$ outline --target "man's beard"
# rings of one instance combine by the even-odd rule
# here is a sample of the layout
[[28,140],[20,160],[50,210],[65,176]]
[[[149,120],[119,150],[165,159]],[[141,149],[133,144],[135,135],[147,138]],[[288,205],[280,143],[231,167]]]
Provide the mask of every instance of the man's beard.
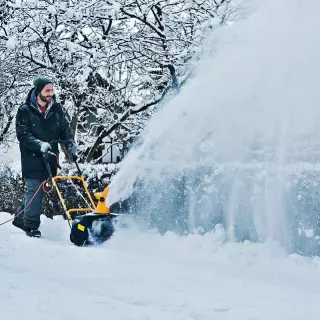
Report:
[[39,97],[43,102],[48,103],[52,100],[52,96],[49,97],[51,98],[47,98],[40,93],[39,96]]

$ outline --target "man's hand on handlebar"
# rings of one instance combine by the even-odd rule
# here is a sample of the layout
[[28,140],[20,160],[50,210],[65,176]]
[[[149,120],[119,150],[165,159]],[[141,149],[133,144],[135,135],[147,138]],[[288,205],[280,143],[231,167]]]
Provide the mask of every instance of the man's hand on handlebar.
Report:
[[65,145],[65,146],[70,153],[74,156],[76,156],[77,150],[77,146],[75,142],[71,139],[67,140],[56,140],[50,141],[50,145],[52,143],[57,143]]
[[50,143],[46,142],[41,142],[40,146],[41,148],[40,150],[43,154],[49,151],[50,149],[51,151],[51,147]]

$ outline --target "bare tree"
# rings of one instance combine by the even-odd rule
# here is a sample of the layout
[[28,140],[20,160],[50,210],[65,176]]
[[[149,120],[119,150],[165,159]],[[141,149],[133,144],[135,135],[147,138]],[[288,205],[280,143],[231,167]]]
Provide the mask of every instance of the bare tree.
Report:
[[126,60],[126,71],[128,84],[125,90],[130,91],[130,101],[135,103],[120,114],[114,123],[104,127],[90,149],[86,161],[90,162],[96,149],[103,143],[103,139],[126,121],[128,126],[133,123],[132,119],[137,115],[147,111],[149,107],[157,104],[171,91],[178,91],[185,82],[192,70],[193,63],[201,56],[203,40],[214,25],[222,25],[227,19],[229,1],[219,1],[211,0],[205,1],[185,0],[159,1],[123,1],[118,2],[117,11],[107,18],[100,18],[101,27],[109,21],[109,27],[115,17],[127,32],[121,33],[119,37],[112,37],[112,48],[116,48],[116,52],[121,52],[123,58],[119,61],[110,60],[114,66]]
[[229,9],[229,0],[163,0],[159,1],[145,0],[134,1],[122,0],[117,2],[101,0],[92,1],[86,0],[56,0],[52,1],[42,0],[36,1],[22,0],[19,6],[8,6],[7,21],[4,30],[0,35],[6,43],[4,56],[7,73],[18,77],[8,78],[8,82],[4,86],[6,91],[14,85],[25,83],[36,75],[44,75],[52,77],[55,81],[60,100],[69,113],[72,128],[80,147],[80,152],[84,161],[90,162],[103,143],[103,139],[112,133],[117,141],[129,139],[139,133],[157,105],[170,93],[177,93],[190,74],[193,64],[201,55],[203,39],[212,28],[225,22]]

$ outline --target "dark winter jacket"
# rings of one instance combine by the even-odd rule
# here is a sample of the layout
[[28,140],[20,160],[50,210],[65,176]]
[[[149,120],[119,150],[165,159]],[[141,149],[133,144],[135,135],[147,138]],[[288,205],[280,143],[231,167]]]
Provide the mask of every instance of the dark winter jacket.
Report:
[[[72,139],[72,137],[66,115],[61,106],[56,101],[55,96],[49,105],[45,114],[42,114],[36,100],[35,94],[34,94],[32,89],[28,95],[25,103],[19,107],[16,118],[16,132],[20,145],[22,172],[24,178],[38,179],[42,181],[49,177],[41,152],[41,142],[48,142],[59,139],[64,140]],[[55,175],[57,165],[55,157],[51,157],[50,162],[51,169]],[[52,152],[58,155],[59,151],[57,144],[51,144]]]

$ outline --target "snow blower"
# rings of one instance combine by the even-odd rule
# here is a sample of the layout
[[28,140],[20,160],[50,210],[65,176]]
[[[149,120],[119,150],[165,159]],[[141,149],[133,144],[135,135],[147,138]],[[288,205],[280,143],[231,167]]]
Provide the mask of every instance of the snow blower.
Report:
[[[120,214],[111,213],[109,208],[106,206],[105,201],[109,190],[109,186],[106,187],[102,193],[94,193],[97,203],[94,202],[88,189],[84,178],[78,164],[76,155],[71,157],[76,166],[79,175],[65,176],[61,175],[53,176],[48,160],[48,156],[55,156],[57,155],[49,151],[43,157],[47,169],[54,188],[62,206],[65,217],[68,221],[71,230],[70,235],[71,242],[78,246],[102,243],[108,240],[112,235],[114,231],[114,218]],[[83,192],[87,199],[86,203],[88,207],[74,208],[75,207],[67,208],[66,202],[58,185],[60,181],[68,181],[75,185],[76,181],[81,187]],[[62,140],[54,140],[49,143],[59,143],[65,145],[69,142],[68,141]],[[84,213],[78,216],[77,213]],[[58,165],[59,169],[62,168]]]

